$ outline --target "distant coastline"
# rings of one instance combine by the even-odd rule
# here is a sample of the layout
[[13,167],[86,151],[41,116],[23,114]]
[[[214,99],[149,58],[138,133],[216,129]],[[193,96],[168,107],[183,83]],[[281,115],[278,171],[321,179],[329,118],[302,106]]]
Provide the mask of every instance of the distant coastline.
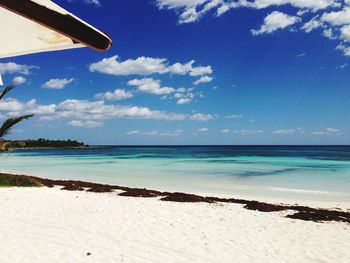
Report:
[[7,151],[5,150],[14,149],[55,149],[60,148],[65,149],[75,149],[96,148],[85,144],[86,143],[75,141],[77,140],[52,140],[40,138],[36,140],[16,140],[14,141],[8,140],[0,142],[0,150]]
[[8,140],[0,141],[0,150],[11,149],[25,149],[29,150],[44,149],[42,150],[49,149],[100,149],[123,148],[165,148],[169,147],[176,148],[190,148],[194,147],[203,148],[207,147],[216,148],[230,148],[235,147],[244,149],[253,147],[256,148],[267,148],[278,149],[286,147],[291,148],[314,148],[323,147],[327,148],[334,147],[349,147],[350,149],[350,144],[345,145],[341,144],[337,145],[328,144],[322,145],[313,144],[307,145],[261,145],[239,144],[236,145],[232,144],[225,144],[221,145],[211,144],[206,145],[204,144],[185,145],[179,144],[161,144],[157,145],[151,144],[136,144],[132,145],[128,144],[94,145],[96,144],[90,145],[74,140],[52,140],[46,139],[28,140]]

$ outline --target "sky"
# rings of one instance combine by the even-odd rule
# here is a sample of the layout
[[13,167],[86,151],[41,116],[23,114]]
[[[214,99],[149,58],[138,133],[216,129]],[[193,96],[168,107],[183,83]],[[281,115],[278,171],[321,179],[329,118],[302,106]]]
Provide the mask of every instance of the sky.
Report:
[[109,51],[101,53],[85,48],[28,55],[0,60],[0,71],[5,84],[15,84],[16,88],[0,104],[0,115],[1,119],[22,114],[35,113],[35,117],[22,123],[15,128],[9,139],[74,139],[90,144],[134,145],[235,144],[350,144],[350,1],[324,0],[238,0],[131,0],[125,1],[103,0],[62,0],[54,2],[108,34],[113,40],[113,46]]

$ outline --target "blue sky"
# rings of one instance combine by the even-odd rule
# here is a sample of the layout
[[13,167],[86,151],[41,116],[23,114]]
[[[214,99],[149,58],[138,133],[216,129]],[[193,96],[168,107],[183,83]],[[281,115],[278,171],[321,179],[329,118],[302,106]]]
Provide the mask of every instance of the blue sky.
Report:
[[109,0],[91,1],[76,0],[66,1],[57,1],[61,6],[109,34],[115,43],[108,52],[100,53],[87,49],[42,53],[0,60],[0,68],[5,84],[16,83],[17,87],[0,105],[1,117],[32,112],[36,113],[36,117],[18,126],[9,138],[28,138],[75,139],[92,144],[350,144],[350,86],[350,1],[322,0],[317,1],[297,0],[264,0],[231,2],[227,0],[214,0],[176,1],[172,0],[116,1]]

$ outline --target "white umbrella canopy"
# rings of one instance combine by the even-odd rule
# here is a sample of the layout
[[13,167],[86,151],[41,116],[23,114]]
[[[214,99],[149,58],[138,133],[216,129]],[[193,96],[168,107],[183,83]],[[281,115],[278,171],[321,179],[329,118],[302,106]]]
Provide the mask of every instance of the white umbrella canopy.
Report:
[[86,46],[96,50],[103,51],[108,50],[112,44],[112,40],[107,35],[88,24],[51,1],[52,0],[0,0],[0,32],[1,36],[0,47],[0,58],[4,58],[40,52],[61,50],[82,47]]

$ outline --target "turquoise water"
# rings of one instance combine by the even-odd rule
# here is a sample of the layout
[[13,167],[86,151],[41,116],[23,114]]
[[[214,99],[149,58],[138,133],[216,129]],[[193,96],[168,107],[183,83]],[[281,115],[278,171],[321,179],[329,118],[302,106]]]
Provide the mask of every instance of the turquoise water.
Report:
[[122,185],[134,187],[142,187],[165,190],[194,192],[216,194],[292,198],[317,200],[324,199],[344,201],[350,201],[350,147],[339,146],[335,147],[289,147],[277,146],[273,147],[261,146],[199,146],[195,147],[115,147],[107,149],[77,149],[55,150],[18,150],[9,154],[5,153],[0,154],[1,171],[7,172],[27,174],[54,179],[72,179]]

